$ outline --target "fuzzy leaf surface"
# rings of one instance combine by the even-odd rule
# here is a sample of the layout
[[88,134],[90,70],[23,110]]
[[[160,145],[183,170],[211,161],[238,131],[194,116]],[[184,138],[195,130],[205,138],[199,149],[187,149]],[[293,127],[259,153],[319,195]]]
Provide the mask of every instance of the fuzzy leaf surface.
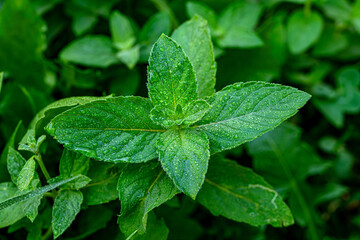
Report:
[[148,74],[148,82],[149,96],[154,106],[161,106],[175,112],[177,106],[179,105],[183,107],[197,98],[197,85],[194,71],[191,63],[181,47],[175,41],[163,34],[160,37],[154,45],[149,59]]
[[17,184],[18,188],[22,191],[27,189],[30,183],[34,177],[35,173],[35,169],[36,165],[35,159],[32,157],[27,161],[21,170],[18,176],[17,180]]
[[270,224],[275,227],[287,226],[295,223],[289,209],[278,194],[263,178],[256,174],[250,169],[242,166],[233,161],[219,158],[215,158],[210,161],[209,170],[206,176],[205,182],[198,196],[197,200],[211,211],[216,216],[220,215],[239,222],[244,222],[256,226]]
[[210,151],[214,153],[235,147],[252,140],[268,131],[272,130],[288,118],[292,116],[312,97],[306,93],[291,87],[261,82],[247,82],[245,83],[237,83],[229,86],[218,92],[208,100],[209,104],[213,106],[205,115],[195,128],[205,132],[210,142]]
[[54,235],[54,239],[55,239],[62,235],[75,219],[76,215],[80,212],[80,208],[83,200],[83,196],[80,191],[68,190],[62,190],[57,196],[54,203],[53,207],[52,220],[52,227]]
[[183,49],[189,58],[193,66],[196,75],[198,94],[199,98],[202,98],[206,96],[212,96],[215,92],[215,85],[216,65],[212,42],[211,39],[210,31],[208,27],[207,21],[200,17],[196,16],[194,18],[186,22],[174,31],[172,37]]
[[174,197],[179,191],[174,184],[161,167],[158,161],[154,161],[139,165],[130,164],[125,167],[119,178],[118,187],[121,203],[121,215],[119,218],[119,225],[125,235],[130,235],[136,232],[144,232],[146,228],[148,213],[155,208]]
[[74,151],[83,153],[85,156],[104,161],[117,162],[144,162],[156,158],[156,141],[160,132],[165,131],[159,126],[154,124],[151,120],[149,114],[152,106],[149,100],[141,97],[118,97],[101,101],[97,101],[82,105],[69,110],[59,115],[53,119],[47,127],[47,131],[66,147]]
[[205,133],[191,129],[172,129],[174,130],[169,130],[160,136],[157,145],[159,155],[159,159],[163,168],[173,181],[176,186],[183,192],[194,199],[201,187],[204,181],[210,155],[209,148],[209,143]]

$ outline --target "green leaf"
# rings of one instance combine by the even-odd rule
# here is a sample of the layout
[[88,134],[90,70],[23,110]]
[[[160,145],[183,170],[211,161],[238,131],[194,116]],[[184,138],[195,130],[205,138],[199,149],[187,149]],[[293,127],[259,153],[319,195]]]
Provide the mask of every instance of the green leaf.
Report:
[[178,125],[178,126],[183,125],[188,126],[198,121],[208,112],[211,107],[206,101],[202,100],[196,100],[187,105],[183,110],[179,104],[176,110],[177,111],[173,112],[168,109],[163,110],[161,106],[154,107],[151,111],[151,118],[154,123],[161,125],[166,128],[169,128]]
[[133,46],[136,41],[136,37],[130,21],[127,17],[118,11],[113,11],[110,17],[110,27],[113,43],[115,47],[119,50],[126,50],[132,48]]
[[53,207],[52,220],[52,227],[54,235],[54,239],[55,239],[62,235],[75,219],[76,215],[80,212],[80,208],[83,200],[83,196],[80,191],[68,190],[62,190],[57,196],[54,203]]
[[12,197],[0,202],[0,210],[10,207],[17,203],[42,195],[47,192],[60,186],[75,180],[83,176],[79,175],[74,177],[57,182],[37,189],[24,192],[18,195],[16,195]]
[[1,204],[2,203],[8,199],[13,197],[17,194],[18,190],[16,186],[11,182],[2,182],[4,183],[0,183],[0,228],[3,228],[9,226],[13,224],[25,216],[22,206],[22,203],[16,203],[4,209]]
[[119,60],[126,65],[129,69],[133,69],[136,64],[139,60],[140,56],[139,47],[139,45],[137,45],[129,49],[123,50],[117,53],[116,55]]
[[201,187],[204,181],[210,155],[209,148],[209,143],[205,133],[191,129],[176,129],[172,130],[168,130],[159,137],[157,144],[159,155],[159,159],[163,168],[173,181],[176,186],[183,192],[194,199]]
[[125,235],[129,236],[137,232],[143,233],[145,231],[146,227],[148,213],[165,202],[173,198],[176,194],[180,192],[174,185],[171,179],[166,174],[161,167],[158,161],[154,161],[139,165],[130,164],[125,167],[119,178],[118,187],[121,203],[121,214],[119,218],[119,224],[121,229]]
[[17,185],[20,191],[23,191],[27,189],[35,174],[35,170],[36,164],[34,157],[31,157],[25,164],[21,170],[18,176],[17,181]]
[[71,150],[64,149],[60,160],[60,164],[59,169],[60,175],[62,175],[68,177],[79,175],[79,174],[86,175],[89,169],[89,167],[90,159],[83,155],[82,154],[70,151]]
[[115,51],[112,48],[112,43],[110,39],[106,36],[98,35],[91,35],[76,40],[72,42],[63,49],[60,53],[60,59],[65,62],[69,62],[77,64],[84,66],[93,67],[105,68],[120,61],[116,57]]
[[304,52],[316,42],[320,36],[323,28],[323,20],[320,14],[314,11],[305,14],[303,10],[299,10],[292,13],[288,20],[287,25],[287,30],[288,42],[289,50],[294,54],[298,54]]
[[44,128],[49,122],[49,121],[57,115],[77,105],[83,105],[83,104],[98,100],[102,100],[113,97],[110,94],[109,96],[101,97],[74,97],[64,98],[54,102],[50,104],[37,113],[31,122],[29,126],[29,129],[31,129],[35,130],[35,136],[33,137],[36,137],[43,133],[44,129]]
[[203,186],[198,195],[197,200],[203,205],[210,210],[212,214],[216,216],[220,215],[239,222],[244,222],[256,226],[270,224],[275,227],[279,227],[288,226],[294,223],[293,218],[289,209],[275,190],[258,175],[254,173],[251,169],[243,167],[235,162],[230,160],[218,158],[215,158],[210,161],[209,169]]
[[8,172],[10,173],[11,179],[13,183],[17,184],[18,178],[20,173],[26,162],[26,159],[17,151],[12,147],[10,146],[9,145],[7,159],[7,164]]
[[288,118],[292,116],[310,99],[310,95],[294,88],[275,84],[260,82],[247,82],[245,83],[239,83],[231,85],[218,92],[212,97],[208,99],[209,104],[213,106],[205,115],[195,128],[205,132],[210,142],[210,151],[214,153],[235,147],[252,140],[268,131],[272,130]]
[[[283,124],[274,130],[247,144],[249,154],[253,157],[253,165],[255,170],[265,178],[265,180],[278,189],[282,189],[283,194],[288,196],[289,200],[289,205],[297,224],[308,227],[309,233],[312,239],[321,239],[319,230],[317,226],[317,214],[312,202],[316,200],[312,191],[311,193],[307,189],[311,190],[311,186],[306,183],[306,177],[316,174],[313,170],[327,163],[321,160],[316,154],[315,150],[310,147],[307,143],[300,141],[301,132],[298,127],[288,124]],[[325,184],[319,184],[323,188]]]
[[[86,186],[92,180],[88,177],[83,175],[76,175],[79,176],[77,179],[63,185],[59,187],[62,189],[71,189],[78,190]],[[52,184],[63,181],[69,178],[69,176],[60,175],[49,180],[48,181],[49,184]]]
[[141,45],[140,52],[140,61],[143,62],[147,62],[153,45],[159,37],[163,34],[169,35],[171,32],[171,20],[169,14],[166,12],[159,12],[151,17],[145,24],[140,33],[140,41]]
[[15,148],[15,143],[20,140],[25,131],[25,129],[23,125],[21,120],[17,125],[14,131],[9,138],[0,156],[0,182],[3,182],[12,179],[15,184],[15,178],[14,178],[9,175],[9,171],[7,166],[8,164],[8,155],[9,149],[10,147]]
[[137,234],[131,239],[134,240],[164,240],[168,239],[169,231],[163,219],[156,219],[156,218],[155,214],[149,214],[146,232],[143,234]]
[[118,187],[121,204],[121,213],[125,214],[130,212],[132,208],[139,204],[143,205],[144,215],[168,200],[174,197],[179,191],[174,185],[171,179],[166,174],[161,167],[159,161],[152,161],[147,163],[139,165],[137,164],[128,164],[123,170],[119,178]]
[[3,82],[3,77],[4,73],[2,72],[0,72],[0,95],[1,93]]
[[149,59],[148,74],[148,82],[149,96],[154,106],[162,106],[163,108],[167,108],[172,111],[176,110],[177,104],[183,107],[197,98],[197,85],[194,71],[191,62],[182,49],[175,41],[163,34],[154,45]]
[[108,163],[94,161],[90,161],[90,168],[87,176],[91,178],[92,182],[83,188],[81,189],[84,195],[84,205],[96,205],[106,203],[113,200],[117,199],[119,195],[117,190],[118,178],[120,171],[117,167],[119,164],[116,165]]
[[2,50],[0,57],[0,71],[4,71],[9,72],[14,79],[25,86],[29,86],[44,90],[48,90],[44,80],[45,74],[45,65],[42,53],[46,46],[46,39],[44,34],[46,27],[41,18],[37,14],[29,0],[14,0],[12,1],[5,1],[1,9],[0,20],[0,47]]
[[189,58],[193,66],[195,73],[197,82],[198,96],[200,98],[213,95],[215,92],[215,85],[216,65],[214,53],[213,46],[209,29],[206,21],[200,17],[196,16],[193,19],[184,23],[178,28],[173,33],[172,37],[182,48],[186,54]]
[[237,2],[230,5],[224,10],[220,16],[218,23],[223,32],[223,35],[219,37],[219,42],[220,46],[225,47],[235,47],[244,48],[257,47],[263,45],[262,41],[256,34],[253,30],[257,24],[262,12],[261,5],[254,3],[241,2]]
[[154,124],[149,117],[149,113],[152,106],[149,100],[141,97],[118,97],[100,101],[96,101],[73,108],[59,115],[53,119],[47,127],[47,131],[61,143],[71,150],[82,153],[86,156],[102,161],[121,162],[144,162],[156,158],[156,141],[160,132],[164,131],[161,127]]
[[190,1],[186,3],[186,9],[187,15],[191,18],[192,18],[197,15],[201,16],[202,18],[206,19],[212,32],[214,35],[217,28],[217,16],[214,10],[204,4],[199,2],[194,2]]

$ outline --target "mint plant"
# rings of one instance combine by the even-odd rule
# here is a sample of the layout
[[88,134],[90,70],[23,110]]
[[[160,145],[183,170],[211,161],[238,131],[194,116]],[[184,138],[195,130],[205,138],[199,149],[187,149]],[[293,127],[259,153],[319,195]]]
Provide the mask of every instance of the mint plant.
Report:
[[[275,190],[260,177],[248,169],[220,157],[215,157],[210,161],[210,156],[222,151],[236,147],[257,137],[273,129],[286,119],[294,115],[309,99],[310,95],[291,87],[261,82],[250,82],[233,84],[214,94],[215,61],[209,31],[204,20],[197,16],[180,27],[174,34],[173,39],[163,34],[154,45],[150,54],[148,70],[148,82],[149,98],[132,96],[124,97],[113,97],[87,103],[70,109],[54,117],[46,128],[47,132],[68,149],[93,159],[123,165],[118,184],[121,206],[119,226],[127,238],[146,233],[147,215],[155,208],[182,192],[207,207],[214,215],[221,215],[240,222],[246,222],[255,226],[270,224],[278,227],[290,225],[293,221],[290,211]],[[78,203],[83,200],[70,190],[65,198]],[[77,204],[72,213],[68,213],[66,222],[71,222],[80,208]],[[203,40],[187,38],[185,33],[191,29]],[[180,45],[174,39],[191,44]]]

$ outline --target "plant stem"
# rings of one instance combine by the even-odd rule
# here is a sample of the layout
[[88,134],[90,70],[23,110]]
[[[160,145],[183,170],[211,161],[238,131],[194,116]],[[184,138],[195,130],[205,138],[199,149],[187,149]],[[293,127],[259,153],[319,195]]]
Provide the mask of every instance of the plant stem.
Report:
[[310,16],[311,12],[311,6],[312,0],[307,0],[304,5],[304,14],[306,17]]
[[46,240],[51,237],[52,233],[52,226],[50,226],[45,233],[41,238],[41,240]]
[[156,7],[159,11],[164,11],[168,13],[175,28],[179,26],[179,22],[176,17],[174,13],[170,7],[169,6],[166,0],[151,0]]
[[42,158],[40,154],[36,154],[36,156],[35,157],[41,169],[41,170],[47,181],[49,181],[51,178],[42,160]]

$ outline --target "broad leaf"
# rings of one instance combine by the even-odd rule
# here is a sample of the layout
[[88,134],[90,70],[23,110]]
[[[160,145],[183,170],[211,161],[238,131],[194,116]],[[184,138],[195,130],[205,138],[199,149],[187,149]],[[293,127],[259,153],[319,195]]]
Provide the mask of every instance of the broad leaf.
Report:
[[248,82],[244,83],[239,83],[229,86],[218,92],[208,100],[209,104],[213,106],[210,110],[194,128],[205,132],[210,142],[210,151],[214,153],[235,147],[252,140],[268,131],[272,130],[282,122],[297,113],[298,109],[304,105],[309,99],[310,95],[294,88],[280,85],[260,82]]
[[53,207],[52,220],[52,227],[54,235],[54,239],[58,238],[71,224],[75,219],[76,215],[80,212],[80,208],[83,200],[83,196],[80,191],[68,190],[62,190],[57,196],[54,203]]
[[191,20],[186,22],[174,31],[172,37],[182,48],[186,54],[189,58],[193,66],[196,75],[198,94],[199,98],[202,98],[206,96],[212,96],[215,92],[215,85],[216,65],[211,38],[210,32],[206,21],[200,17],[196,16]]
[[126,16],[122,14],[118,11],[115,11],[111,14],[110,19],[110,27],[113,43],[116,48],[120,50],[125,50],[129,49],[133,46],[136,41],[136,37],[130,21]]
[[194,199],[203,184],[208,165],[209,155],[210,157],[209,148],[209,143],[205,133],[191,129],[175,129],[173,130],[168,130],[159,137],[157,144],[159,155],[159,159],[163,168],[173,181],[176,186],[183,192]]
[[29,129],[33,129],[35,132],[35,136],[33,137],[37,137],[44,132],[44,128],[49,122],[49,121],[57,115],[77,105],[83,105],[83,104],[98,100],[102,100],[113,97],[110,94],[109,96],[101,97],[74,97],[64,98],[54,102],[50,104],[37,113],[33,119],[30,124]]
[[294,54],[298,54],[307,50],[310,46],[314,44],[321,34],[323,26],[323,20],[321,16],[317,12],[313,11],[310,13],[306,13],[302,10],[299,10],[293,13],[292,13],[288,20],[287,27],[287,31],[289,50]]
[[180,192],[174,185],[171,179],[166,174],[157,161],[155,162],[151,162],[140,165],[129,164],[123,171],[120,176],[118,186],[121,203],[121,214],[119,218],[119,225],[126,236],[131,235],[138,232],[142,233],[146,230],[147,218],[149,212],[175,196],[176,194]]
[[243,167],[232,161],[215,157],[211,161],[204,185],[198,195],[197,200],[208,209],[216,216],[220,215],[239,222],[244,222],[256,226],[268,224],[277,227],[281,227],[291,225],[294,221],[290,211],[277,192],[266,182],[258,175],[254,173],[251,169]]
[[148,82],[149,96],[154,106],[161,106],[175,112],[177,106],[179,105],[183,107],[197,98],[197,85],[194,71],[191,62],[182,49],[175,41],[163,34],[154,45],[149,59],[148,74]]
[[66,147],[72,150],[83,153],[86,156],[104,161],[119,162],[144,162],[156,158],[156,141],[160,132],[164,131],[161,127],[154,124],[149,117],[149,113],[152,106],[149,100],[141,97],[118,97],[99,101],[92,102],[69,110],[59,115],[53,119],[47,127],[47,131]]
[[27,161],[21,170],[18,176],[17,181],[17,185],[19,189],[20,190],[22,191],[27,189],[35,174],[35,170],[36,164],[34,157],[32,157]]
[[77,39],[64,48],[60,53],[60,59],[65,62],[69,62],[85,66],[92,67],[96,67],[105,68],[120,61],[116,57],[116,55],[112,48],[112,43],[110,39],[106,36],[98,35],[91,35],[83,38]]

